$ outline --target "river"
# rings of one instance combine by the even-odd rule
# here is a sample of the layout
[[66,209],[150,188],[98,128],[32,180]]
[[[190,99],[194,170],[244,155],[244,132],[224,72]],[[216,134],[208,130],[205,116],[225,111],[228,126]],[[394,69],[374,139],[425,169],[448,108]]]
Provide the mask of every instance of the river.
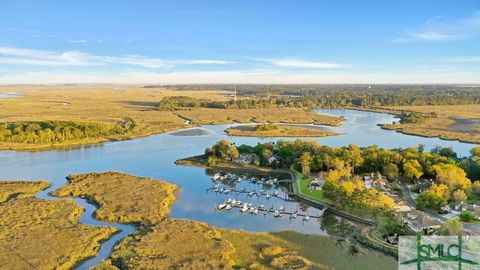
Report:
[[[113,142],[73,149],[32,152],[0,151],[0,179],[49,180],[53,185],[47,190],[38,194],[39,198],[52,198],[47,193],[66,184],[65,176],[70,174],[114,170],[136,175],[161,179],[182,186],[178,201],[173,205],[171,217],[188,219],[207,222],[213,226],[251,231],[269,231],[292,230],[304,233],[326,235],[328,230],[321,230],[321,220],[312,219],[306,222],[285,218],[275,219],[271,216],[257,215],[244,215],[238,211],[220,212],[214,210],[214,205],[222,202],[230,197],[244,201],[249,200],[255,203],[278,207],[282,205],[291,210],[299,208],[297,202],[286,202],[281,199],[249,198],[244,195],[221,195],[205,189],[212,186],[211,178],[203,168],[176,166],[174,160],[203,153],[205,148],[224,138],[239,145],[278,140],[277,138],[267,138],[229,137],[223,131],[227,128],[239,124],[229,124],[225,125],[208,125],[201,127],[206,131],[200,136],[174,136],[170,134],[160,134],[132,140]],[[465,156],[474,145],[455,141],[446,141],[435,138],[428,138],[406,135],[392,131],[383,130],[376,124],[396,121],[392,115],[362,111],[329,109],[316,112],[345,117],[345,123],[340,127],[324,127],[330,130],[342,133],[342,135],[315,139],[321,144],[343,146],[352,143],[364,146],[376,144],[384,148],[408,147],[423,144],[427,150],[439,145],[444,147],[451,146],[461,156]],[[108,257],[114,244],[120,239],[133,232],[135,228],[129,225],[109,224],[120,228],[123,231],[104,243],[98,255],[92,259],[86,261],[77,269],[87,269],[102,260]],[[92,214],[95,209],[84,200],[79,199],[75,201],[87,209],[80,223],[96,225],[110,225],[93,219]],[[250,183],[240,183],[239,187],[258,191],[264,187]],[[315,209],[307,209],[308,213],[313,215],[322,213]],[[284,194],[279,187],[280,197]]]

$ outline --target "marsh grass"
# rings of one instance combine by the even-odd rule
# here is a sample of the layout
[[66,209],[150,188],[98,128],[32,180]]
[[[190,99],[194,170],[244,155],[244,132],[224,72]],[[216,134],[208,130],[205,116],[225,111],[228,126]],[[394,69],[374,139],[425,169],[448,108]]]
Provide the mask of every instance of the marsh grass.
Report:
[[101,243],[117,232],[117,228],[107,227],[99,227],[82,225],[78,223],[79,219],[83,212],[83,208],[77,205],[71,200],[47,200],[30,197],[35,193],[48,187],[48,183],[44,181],[38,182],[15,182],[11,181],[5,182],[0,181],[0,188],[1,194],[22,194],[15,198],[0,204],[0,262],[0,268],[5,269],[69,269],[78,263],[96,254]]
[[251,126],[250,125],[246,126],[238,126],[229,128],[224,131],[230,136],[235,136],[258,137],[321,137],[337,135],[337,133],[324,130],[312,127],[307,127],[287,125],[274,125],[278,128],[266,130],[258,129],[258,125]]

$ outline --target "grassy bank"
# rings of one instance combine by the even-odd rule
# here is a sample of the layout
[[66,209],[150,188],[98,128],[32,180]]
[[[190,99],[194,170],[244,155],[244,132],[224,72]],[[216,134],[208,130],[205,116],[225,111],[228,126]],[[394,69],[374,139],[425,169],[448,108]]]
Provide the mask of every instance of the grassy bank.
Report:
[[[53,194],[61,196],[74,196],[94,198],[99,207],[96,215],[98,219],[120,222],[135,222],[140,225],[139,230],[131,236],[124,239],[115,247],[110,259],[99,264],[95,269],[233,269],[326,269],[338,267],[352,267],[359,264],[364,270],[370,261],[368,257],[360,257],[347,260],[339,256],[332,260],[307,252],[309,249],[322,250],[328,241],[333,249],[335,241],[325,237],[315,237],[315,242],[303,242],[309,239],[300,234],[289,234],[251,233],[214,228],[204,223],[185,220],[177,220],[166,217],[167,210],[173,201],[169,198],[171,193],[162,195],[158,190],[169,190],[173,192],[172,185],[166,182],[113,172],[72,175],[67,184]],[[376,254],[381,265],[390,266],[394,264],[394,260],[385,256]],[[349,256],[347,251],[337,247],[337,251]],[[151,203],[143,205],[143,201]]]
[[230,136],[258,137],[323,137],[328,136],[339,135],[337,133],[324,130],[312,127],[299,126],[285,125],[275,125],[276,129],[266,130],[259,130],[259,125],[249,125],[245,126],[238,126],[229,128],[224,131]]
[[336,126],[341,124],[341,118],[317,114],[313,112],[292,108],[250,109],[208,109],[169,111],[158,111],[158,104],[164,97],[179,96],[184,96],[222,101],[231,99],[231,93],[223,90],[186,90],[178,91],[161,87],[149,88],[132,85],[123,86],[109,85],[73,85],[31,86],[24,85],[20,86],[4,86],[0,88],[2,92],[20,92],[22,97],[14,98],[0,99],[0,122],[37,121],[67,121],[100,123],[109,125],[122,122],[126,118],[134,119],[136,124],[135,130],[127,134],[122,134],[58,143],[42,143],[30,144],[22,143],[0,142],[0,150],[15,150],[32,151],[76,147],[112,141],[124,140],[152,135],[205,124],[265,122],[276,122],[300,124],[307,124],[311,123]]
[[117,232],[116,228],[89,226],[79,224],[79,219],[83,212],[83,208],[77,205],[72,200],[46,200],[32,197],[34,193],[45,189],[50,185],[46,182],[0,181],[0,193],[3,199],[9,194],[20,194],[10,200],[0,203],[0,213],[1,217],[0,224],[0,264],[2,269],[70,269],[80,262],[94,255],[98,252],[101,243]]
[[313,180],[313,177],[308,177],[304,175],[300,172],[292,168],[291,169],[295,175],[296,179],[297,179],[296,184],[298,188],[298,190],[300,194],[314,199],[317,200],[330,204],[334,203],[329,199],[324,197],[323,195],[323,191],[321,190],[310,190],[308,187],[311,180]]

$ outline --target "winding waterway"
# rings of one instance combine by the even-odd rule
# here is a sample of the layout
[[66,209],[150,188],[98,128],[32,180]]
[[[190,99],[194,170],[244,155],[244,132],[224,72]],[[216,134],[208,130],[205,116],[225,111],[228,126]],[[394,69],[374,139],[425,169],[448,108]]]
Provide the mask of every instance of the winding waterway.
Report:
[[[205,190],[212,185],[211,178],[203,168],[176,166],[174,160],[203,153],[204,149],[221,139],[226,139],[239,145],[278,140],[277,138],[267,138],[229,137],[223,131],[227,128],[238,124],[208,125],[201,127],[206,131],[200,136],[176,136],[169,134],[161,134],[133,140],[114,142],[68,150],[57,150],[34,152],[0,151],[0,179],[47,180],[53,184],[49,189],[38,194],[38,197],[52,199],[47,193],[58,188],[66,183],[65,176],[74,173],[114,170],[141,176],[163,179],[181,186],[181,191],[177,202],[173,206],[170,217],[188,219],[207,222],[213,226],[251,231],[269,231],[292,230],[304,233],[327,235],[327,230],[321,229],[321,220],[312,219],[307,222],[285,218],[276,219],[269,215],[244,215],[238,211],[220,212],[214,210],[214,205],[222,202],[230,197],[268,206],[278,207],[282,205],[291,210],[299,208],[297,202],[290,202],[277,198],[267,200],[263,198],[249,198],[244,195],[223,195]],[[346,117],[345,123],[340,127],[324,127],[329,130],[343,133],[342,135],[314,139],[323,145],[342,146],[352,143],[364,146],[375,144],[384,148],[408,147],[423,144],[427,150],[439,145],[444,147],[451,146],[461,156],[466,156],[474,145],[455,141],[446,141],[435,138],[418,137],[381,129],[376,124],[396,121],[392,115],[362,111],[329,109],[316,111],[320,113]],[[87,269],[108,257],[115,243],[135,230],[134,226],[106,223],[95,220],[92,215],[96,208],[84,200],[76,199],[77,203],[87,209],[81,219],[81,223],[99,226],[114,226],[120,228],[121,232],[102,244],[101,249],[97,256],[84,262],[77,269]],[[237,187],[257,191],[265,187],[249,183],[241,183]],[[321,214],[317,209],[303,209],[312,215]],[[281,188],[278,188],[280,198],[283,194]]]

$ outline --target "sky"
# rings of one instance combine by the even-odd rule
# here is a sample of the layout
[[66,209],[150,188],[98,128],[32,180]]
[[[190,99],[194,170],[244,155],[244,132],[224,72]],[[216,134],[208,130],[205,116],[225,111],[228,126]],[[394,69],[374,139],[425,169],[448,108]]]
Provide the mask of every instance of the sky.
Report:
[[102,1],[52,1],[0,0],[0,84],[71,83],[134,83],[183,84],[206,83],[337,83],[341,84],[360,83],[372,84],[393,83],[415,84],[420,83],[480,83],[480,0],[405,0],[399,1],[383,0],[289,1],[275,0],[211,1],[207,0],[141,1],[106,0]]

